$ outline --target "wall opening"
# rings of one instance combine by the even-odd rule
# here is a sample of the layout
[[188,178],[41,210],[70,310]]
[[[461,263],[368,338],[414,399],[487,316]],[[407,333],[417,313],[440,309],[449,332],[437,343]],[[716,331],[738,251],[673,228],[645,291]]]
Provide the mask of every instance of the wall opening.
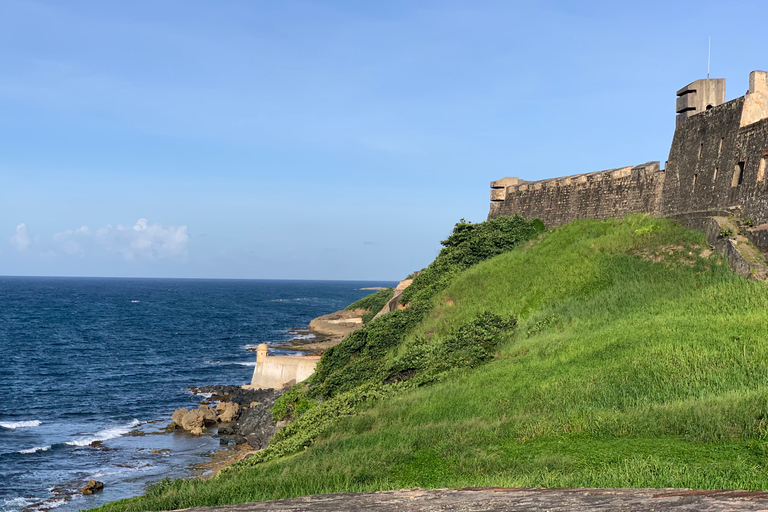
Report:
[[768,155],[763,155],[761,159],[760,160],[758,172],[757,177],[757,181],[760,182],[764,180],[765,178],[765,174],[766,164],[768,160]]
[[719,168],[715,167],[712,179],[713,184],[715,183],[717,178],[718,173],[718,169]]
[[698,153],[698,157],[696,158],[700,159],[702,155],[703,149],[704,144],[702,143],[701,142]]
[[743,174],[745,162],[741,161],[736,164],[734,168],[734,172],[731,187],[735,187],[741,184],[743,180]]
[[713,105],[712,104],[708,104],[706,107],[706,110],[709,110],[713,108]]
[[718,149],[718,156],[720,156],[722,149],[724,138],[721,138],[719,142]]
[[692,184],[692,190],[695,190],[695,188],[697,180],[697,174],[695,174],[693,175]]

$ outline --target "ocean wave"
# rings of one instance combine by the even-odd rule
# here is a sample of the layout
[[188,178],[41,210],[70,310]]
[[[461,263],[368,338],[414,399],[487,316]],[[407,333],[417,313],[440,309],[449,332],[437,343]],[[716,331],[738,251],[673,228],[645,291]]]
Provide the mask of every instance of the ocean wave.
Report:
[[47,445],[45,446],[39,447],[35,447],[18,451],[18,453],[23,454],[30,454],[38,452],[47,451],[51,449],[53,445]]
[[41,425],[41,421],[37,420],[30,420],[26,421],[6,422],[0,422],[0,427],[7,429],[29,428],[34,427]]
[[71,441],[64,443],[71,446],[87,446],[96,441],[104,441],[118,437],[119,437],[128,433],[136,426],[140,425],[140,421],[138,419],[134,419],[130,424],[121,426],[113,427],[101,430],[90,436],[81,437]]
[[15,509],[20,510],[25,508],[34,503],[34,501],[28,498],[18,497],[16,498],[4,499],[3,508],[8,507],[12,507]]
[[247,366],[255,366],[257,362],[253,361],[238,362],[236,361],[220,361],[203,361],[203,364],[211,366],[230,366],[234,365]]
[[131,303],[140,303],[140,301],[138,300],[131,300]]

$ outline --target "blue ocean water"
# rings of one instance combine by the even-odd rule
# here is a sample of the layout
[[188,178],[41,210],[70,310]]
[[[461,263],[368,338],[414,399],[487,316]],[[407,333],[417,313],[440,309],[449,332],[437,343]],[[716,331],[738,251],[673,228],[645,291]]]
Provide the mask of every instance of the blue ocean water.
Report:
[[[250,382],[256,354],[248,350],[260,343],[279,344],[295,337],[285,331],[306,326],[312,318],[340,309],[371,292],[359,288],[395,285],[387,282],[68,278],[0,277],[0,384],[4,405],[0,414],[0,512],[54,508],[59,512],[83,509],[142,493],[146,485],[166,477],[189,476],[191,465],[204,461],[220,444],[210,436],[194,437],[183,433],[131,436],[130,431],[156,432],[166,425],[175,408],[196,406],[200,400],[187,387],[214,384],[240,384]],[[92,478],[105,482],[104,492],[89,497],[72,493]],[[95,447],[90,443],[101,440],[101,446]]]

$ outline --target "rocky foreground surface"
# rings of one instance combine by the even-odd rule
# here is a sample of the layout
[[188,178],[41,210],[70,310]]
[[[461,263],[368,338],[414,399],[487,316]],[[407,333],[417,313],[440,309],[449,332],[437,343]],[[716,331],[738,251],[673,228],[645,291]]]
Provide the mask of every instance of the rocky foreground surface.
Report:
[[530,512],[616,512],[657,512],[672,511],[723,512],[768,511],[768,492],[758,491],[721,491],[670,489],[591,489],[469,488],[430,490],[417,489],[363,493],[345,493],[318,495],[289,499],[216,507],[198,507],[185,510],[191,512],[257,512],[261,511],[288,512],[322,511],[349,512],[360,510],[426,512],[438,511],[469,512],[521,511]]

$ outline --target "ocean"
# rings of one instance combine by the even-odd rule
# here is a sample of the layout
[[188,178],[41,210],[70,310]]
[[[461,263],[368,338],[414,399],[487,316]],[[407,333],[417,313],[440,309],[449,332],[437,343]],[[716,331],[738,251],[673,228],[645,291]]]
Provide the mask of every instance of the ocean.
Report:
[[[197,406],[202,398],[194,395],[187,387],[214,384],[241,384],[249,382],[255,365],[255,346],[263,342],[275,346],[296,337],[286,331],[307,326],[311,318],[333,312],[372,292],[360,288],[396,285],[388,282],[239,280],[0,277],[0,387],[5,405],[0,413],[0,512],[50,509],[65,512],[96,507],[106,502],[141,494],[147,485],[167,477],[190,477],[194,465],[209,460],[209,455],[220,448],[218,440],[210,436],[195,437],[184,433],[154,434],[170,423],[173,409]],[[105,482],[104,492],[85,497],[75,491],[91,478]]]

